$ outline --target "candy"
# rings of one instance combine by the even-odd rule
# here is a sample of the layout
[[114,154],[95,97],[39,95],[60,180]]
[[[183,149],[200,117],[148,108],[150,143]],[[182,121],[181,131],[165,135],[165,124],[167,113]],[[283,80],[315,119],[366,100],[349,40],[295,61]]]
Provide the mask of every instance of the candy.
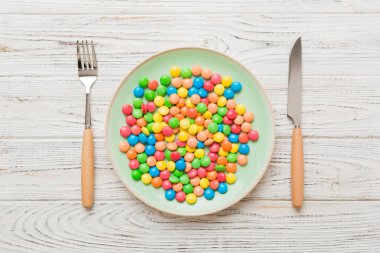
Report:
[[249,141],[257,141],[259,136],[257,131],[251,129],[255,114],[247,111],[243,104],[237,104],[233,97],[242,90],[242,83],[233,80],[231,76],[222,76],[218,73],[214,73],[209,69],[195,65],[191,69],[174,66],[169,70],[169,75],[161,75],[159,82],[143,77],[138,80],[138,85],[133,91],[134,98],[132,104],[124,104],[121,109],[125,119],[126,125],[120,127],[120,134],[124,139],[119,144],[119,151],[125,153],[129,161],[132,179],[147,185],[151,184],[154,188],[164,188],[166,200],[175,200],[180,203],[185,201],[191,205],[196,204],[198,197],[203,197],[208,200],[215,198],[215,193],[224,194],[228,191],[228,185],[236,182],[237,163],[242,166],[248,164]]

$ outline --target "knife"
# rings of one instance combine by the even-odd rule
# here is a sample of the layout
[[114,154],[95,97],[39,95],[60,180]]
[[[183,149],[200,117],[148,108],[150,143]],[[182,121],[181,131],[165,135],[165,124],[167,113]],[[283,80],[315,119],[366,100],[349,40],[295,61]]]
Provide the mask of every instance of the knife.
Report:
[[291,172],[291,183],[292,203],[294,208],[301,208],[303,203],[304,189],[304,168],[303,145],[301,126],[302,102],[302,49],[301,36],[294,43],[290,54],[289,63],[288,95],[287,116],[294,122],[294,128],[292,137]]

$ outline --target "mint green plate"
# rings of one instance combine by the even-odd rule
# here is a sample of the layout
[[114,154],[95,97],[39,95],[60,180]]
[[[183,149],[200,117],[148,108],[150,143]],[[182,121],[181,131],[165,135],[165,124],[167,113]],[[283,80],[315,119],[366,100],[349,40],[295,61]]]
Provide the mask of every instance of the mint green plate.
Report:
[[[272,109],[264,90],[255,77],[244,67],[240,63],[225,55],[215,51],[199,48],[180,48],[162,52],[151,57],[143,62],[124,78],[114,96],[109,109],[106,124],[106,142],[113,167],[130,192],[143,202],[161,211],[182,216],[193,216],[209,214],[222,210],[236,203],[249,193],[258,183],[264,174],[269,164],[274,146],[274,121]],[[197,203],[193,205],[166,200],[164,196],[164,190],[154,188],[150,185],[145,185],[140,181],[136,182],[131,177],[131,171],[129,167],[129,161],[124,153],[119,152],[118,143],[123,140],[119,133],[119,128],[125,124],[125,117],[121,111],[122,104],[131,103],[134,97],[133,90],[138,84],[138,79],[142,77],[159,80],[160,76],[168,73],[170,68],[175,65],[181,67],[191,67],[197,64],[224,75],[231,75],[234,80],[240,81],[243,85],[242,91],[234,97],[237,103],[245,104],[248,110],[254,113],[255,117],[253,128],[259,131],[260,136],[258,141],[249,143],[251,150],[249,154],[249,161],[247,166],[239,167],[236,173],[237,179],[236,183],[230,185],[227,193],[223,195],[216,192],[214,200],[209,201],[202,197],[198,198]]]

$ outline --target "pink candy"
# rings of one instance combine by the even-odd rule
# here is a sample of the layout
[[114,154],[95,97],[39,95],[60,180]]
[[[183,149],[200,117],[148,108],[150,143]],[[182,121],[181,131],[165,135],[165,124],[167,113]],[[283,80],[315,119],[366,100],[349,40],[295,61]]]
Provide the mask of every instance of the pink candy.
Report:
[[259,135],[257,131],[255,130],[251,130],[248,134],[249,139],[253,141],[257,141],[259,137]]
[[165,126],[162,130],[163,135],[166,136],[171,136],[173,133],[173,129],[171,127],[167,126]]
[[129,137],[132,132],[130,128],[131,127],[125,126],[124,126],[120,128],[120,132],[121,136],[123,136],[125,138]]
[[220,84],[222,79],[221,75],[217,73],[214,73],[211,78],[212,83],[215,84]]
[[127,105],[123,105],[122,110],[122,111],[126,116],[127,114],[127,116],[132,114],[133,109],[132,105],[126,104]]
[[130,160],[129,164],[130,168],[134,170],[135,169],[139,168],[140,164],[137,159],[133,159],[131,160]]

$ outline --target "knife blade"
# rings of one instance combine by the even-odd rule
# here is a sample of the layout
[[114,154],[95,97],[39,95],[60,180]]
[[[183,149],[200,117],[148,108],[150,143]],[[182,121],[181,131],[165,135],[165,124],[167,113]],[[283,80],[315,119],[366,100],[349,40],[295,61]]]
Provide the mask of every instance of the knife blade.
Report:
[[292,138],[291,171],[291,181],[292,203],[294,208],[301,208],[303,204],[304,188],[304,165],[303,144],[301,126],[302,102],[302,49],[301,36],[294,43],[290,54],[289,63],[288,97],[287,114],[289,118],[291,118],[295,126],[293,132]]

